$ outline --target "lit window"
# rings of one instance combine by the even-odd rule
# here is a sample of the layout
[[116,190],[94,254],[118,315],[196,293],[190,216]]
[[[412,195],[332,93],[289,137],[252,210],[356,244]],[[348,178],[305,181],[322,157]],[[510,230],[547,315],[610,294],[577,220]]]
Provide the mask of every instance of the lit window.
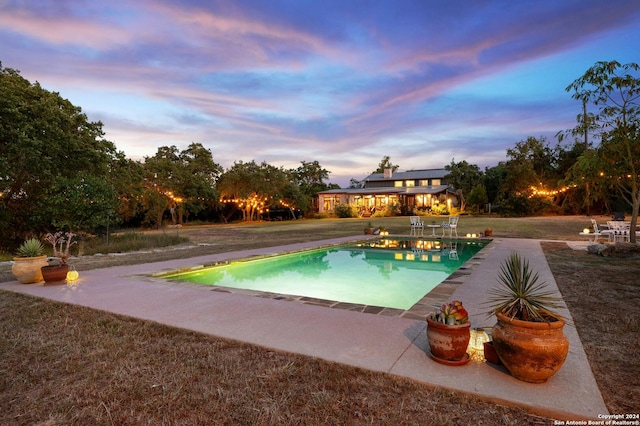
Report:
[[415,185],[415,181],[413,180],[409,180],[405,181],[405,186],[410,187],[416,186]]
[[394,181],[394,187],[402,187],[403,182],[401,181]]
[[441,180],[439,179],[432,179],[432,186],[442,185],[441,184]]

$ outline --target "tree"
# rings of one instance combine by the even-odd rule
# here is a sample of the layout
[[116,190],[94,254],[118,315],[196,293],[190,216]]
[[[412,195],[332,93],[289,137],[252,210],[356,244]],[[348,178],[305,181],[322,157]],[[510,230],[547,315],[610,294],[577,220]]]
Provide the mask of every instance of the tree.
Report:
[[[212,153],[199,143],[191,143],[188,148],[180,152],[176,146],[161,146],[153,157],[146,157],[144,163],[146,186],[147,190],[154,190],[164,196],[165,204],[163,212],[168,209],[171,213],[174,224],[182,224],[185,216],[198,213],[206,209],[215,207],[218,197],[218,193],[214,186],[222,172],[222,167],[213,161]],[[146,201],[147,207],[153,210],[154,214],[146,216],[148,220],[155,218],[163,218],[160,213],[162,197],[153,196]],[[157,226],[161,225],[152,221]],[[150,192],[146,191],[147,197]]]
[[144,199],[143,195],[145,187],[145,183],[144,179],[145,173],[144,167],[141,162],[126,158],[123,153],[119,153],[109,167],[110,171],[109,175],[110,181],[116,192],[117,202],[115,212],[114,222],[129,222],[145,214],[145,210],[143,205]]
[[352,178],[350,180],[349,188],[352,189],[359,189],[364,188],[364,181],[360,181],[356,179]]
[[322,168],[318,161],[308,162],[302,161],[301,166],[294,170],[292,172],[295,177],[296,182],[299,186],[302,198],[298,206],[301,209],[306,212],[310,211],[314,207],[312,202],[318,192],[329,189],[330,185],[324,183],[324,179],[328,179],[330,173],[327,169]]
[[[579,100],[585,104],[593,104],[599,111],[592,116],[593,122],[591,128],[600,142],[595,151],[587,150],[576,164],[574,171],[575,178],[583,171],[587,179],[595,180],[594,173],[600,174],[601,182],[615,189],[631,208],[631,229],[635,230],[640,208],[640,66],[634,62],[623,65],[616,61],[598,62],[565,89],[569,92],[573,92],[572,98]],[[585,131],[585,123],[580,121],[573,132]],[[636,243],[635,232],[630,232],[631,242]]]
[[482,184],[483,175],[478,166],[476,165],[472,165],[465,161],[462,161],[457,163],[452,159],[451,163],[444,168],[449,172],[446,176],[447,182],[456,189],[456,194],[460,201],[460,210],[463,211],[466,209],[466,199],[465,194],[469,194],[475,187]]
[[478,184],[469,192],[469,196],[467,198],[468,204],[474,207],[478,212],[481,207],[488,203],[488,198],[487,193],[485,188],[483,184]]
[[392,172],[396,172],[399,167],[399,165],[395,165],[391,163],[390,158],[389,156],[384,156],[378,166],[378,168],[372,173],[383,173],[387,169],[391,169]]
[[553,203],[554,199],[557,194],[557,183],[558,179],[556,171],[557,160],[545,137],[537,138],[529,136],[526,140],[518,142],[514,147],[507,150],[508,160],[500,165],[487,180],[494,183],[498,173],[503,177],[499,181],[499,191],[496,200],[498,205],[496,209],[506,215],[521,215],[539,214],[556,209]]
[[47,206],[42,210],[47,211],[52,219],[52,225],[57,229],[78,229],[93,232],[106,227],[114,218],[117,202],[115,188],[105,179],[89,175],[78,175],[71,178],[58,178],[55,183],[49,190],[47,197]]
[[299,198],[299,191],[291,172],[270,165],[264,162],[259,165],[254,161],[246,163],[240,161],[234,163],[231,169],[222,174],[217,186],[224,203],[230,207],[230,212],[222,220],[228,220],[236,209],[241,209],[244,221],[250,221],[257,220],[260,214],[264,212],[267,207],[280,205],[292,209],[297,207],[296,203]]
[[502,181],[506,179],[507,173],[505,162],[499,162],[496,166],[490,167],[486,167],[484,173],[484,185],[486,189],[488,200],[491,203],[495,203],[500,199],[501,193],[500,189]]
[[[32,84],[13,69],[3,68],[0,63],[0,195],[0,216],[2,237],[10,239],[21,239],[30,234],[43,232],[64,219],[57,216],[58,211],[51,204],[51,195],[55,185],[65,180],[71,180],[79,176],[109,179],[109,165],[117,154],[115,146],[103,138],[102,122],[90,122],[80,108],[75,106],[55,92],[46,91],[38,83]],[[80,230],[73,223],[74,230]]]
[[186,212],[194,215],[199,213],[208,209],[213,210],[218,204],[219,194],[216,188],[216,184],[223,171],[222,167],[214,161],[211,151],[207,149],[200,143],[193,143],[180,153],[179,158],[183,168],[178,190],[184,198],[183,205]]

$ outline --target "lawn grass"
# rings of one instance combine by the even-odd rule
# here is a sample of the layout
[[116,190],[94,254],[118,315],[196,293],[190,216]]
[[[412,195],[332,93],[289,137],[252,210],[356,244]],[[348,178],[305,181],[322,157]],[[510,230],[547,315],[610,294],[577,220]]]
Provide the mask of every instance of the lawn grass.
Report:
[[[408,424],[460,425],[477,424],[553,424],[551,420],[530,415],[520,409],[483,402],[465,394],[447,392],[408,380],[298,355],[294,355],[89,309],[0,291],[0,424],[260,424]],[[564,243],[544,242],[543,248],[556,281],[570,310],[610,413],[637,413],[640,390],[639,292],[640,261],[634,259],[604,258],[571,249]],[[346,220],[321,220],[183,228],[177,232],[194,243],[192,249],[153,253],[155,259],[189,256],[360,234],[368,220],[350,219]],[[476,232],[492,225],[495,238],[508,237],[577,240],[587,218],[528,218],[510,219],[462,217],[458,233]],[[136,255],[74,259],[74,263],[89,268],[148,261],[148,253]],[[384,226],[393,233],[408,233],[408,218],[373,219],[374,226]]]

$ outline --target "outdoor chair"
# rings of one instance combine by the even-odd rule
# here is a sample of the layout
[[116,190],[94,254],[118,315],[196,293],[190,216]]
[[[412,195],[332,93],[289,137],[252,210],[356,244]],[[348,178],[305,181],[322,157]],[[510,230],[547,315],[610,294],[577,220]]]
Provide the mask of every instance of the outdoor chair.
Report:
[[411,227],[410,234],[412,236],[419,236],[417,235],[423,236],[424,228],[424,223],[419,216],[411,216],[410,219],[410,223]]
[[450,239],[452,237],[452,233],[455,232],[456,238],[458,237],[457,230],[457,226],[459,218],[458,216],[450,216],[448,222],[443,222],[441,226],[443,230],[443,232],[442,236],[444,237],[447,230],[449,231],[449,235]]
[[614,243],[618,241],[626,242],[630,242],[630,232],[629,223],[615,220],[613,221],[608,221],[609,229],[611,231],[611,235]]

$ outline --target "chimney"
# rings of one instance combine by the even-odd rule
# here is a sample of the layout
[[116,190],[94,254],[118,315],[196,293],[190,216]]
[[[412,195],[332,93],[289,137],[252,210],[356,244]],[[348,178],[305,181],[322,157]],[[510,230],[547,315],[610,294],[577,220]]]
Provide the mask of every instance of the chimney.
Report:
[[392,177],[392,169],[390,168],[385,168],[384,171],[384,178],[387,179]]

